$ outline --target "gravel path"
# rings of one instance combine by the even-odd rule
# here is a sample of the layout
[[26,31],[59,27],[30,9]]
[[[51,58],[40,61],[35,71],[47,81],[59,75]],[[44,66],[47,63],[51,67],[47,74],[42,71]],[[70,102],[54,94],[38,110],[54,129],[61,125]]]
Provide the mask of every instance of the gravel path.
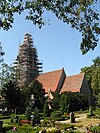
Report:
[[70,123],[70,120],[60,121],[58,122],[60,123],[64,123],[68,124],[66,123],[74,124],[76,126],[76,130],[77,130],[84,133],[88,133],[88,131],[86,127],[90,127],[91,125],[94,126],[100,124],[100,119],[88,118],[87,119],[87,114],[85,113],[83,114],[75,114],[76,119],[75,117],[75,123]]

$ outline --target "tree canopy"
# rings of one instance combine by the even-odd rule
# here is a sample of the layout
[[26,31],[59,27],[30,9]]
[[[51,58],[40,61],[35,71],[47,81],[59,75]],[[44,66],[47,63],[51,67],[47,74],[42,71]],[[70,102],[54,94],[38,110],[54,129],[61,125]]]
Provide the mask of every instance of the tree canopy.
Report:
[[10,113],[12,109],[16,110],[14,109],[19,108],[22,106],[21,97],[21,95],[22,97],[21,92],[15,81],[10,80],[3,85],[1,93],[4,98],[5,96],[5,102],[7,102],[7,105],[8,107]]
[[46,22],[44,17],[44,13],[47,11],[53,13],[58,19],[63,21],[63,22],[71,25],[71,27],[76,29],[80,32],[82,33],[82,40],[80,48],[83,54],[87,53],[90,50],[94,50],[94,49],[97,45],[98,39],[98,35],[100,34],[99,15],[95,10],[96,9],[92,7],[97,3],[97,0],[24,0],[26,1],[20,0],[0,0],[0,26],[3,30],[7,30],[11,28],[14,21],[14,14],[18,13],[19,15],[23,12],[27,13],[26,14],[26,19],[32,21],[34,25],[37,25],[40,29]]
[[45,96],[44,98],[45,94],[45,90],[44,90],[42,85],[38,80],[34,80],[31,85],[30,88],[31,94],[35,95],[34,96],[34,107],[37,107],[39,109],[43,109],[44,102],[45,100]]
[[81,71],[86,73],[86,76],[90,87],[92,91],[92,95],[94,96],[96,105],[99,107],[100,107],[100,57],[99,56],[93,60],[93,65],[90,65],[92,66],[82,68]]

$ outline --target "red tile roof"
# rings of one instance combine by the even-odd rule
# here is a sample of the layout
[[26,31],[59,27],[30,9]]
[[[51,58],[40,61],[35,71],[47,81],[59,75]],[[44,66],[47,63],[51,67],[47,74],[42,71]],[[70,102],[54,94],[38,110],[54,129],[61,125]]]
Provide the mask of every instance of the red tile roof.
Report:
[[53,92],[55,92],[58,86],[59,82],[61,79],[61,77],[64,71],[64,69],[62,69],[54,71],[41,74],[37,77],[37,79],[41,84],[42,82],[43,88],[44,88],[46,93],[47,93],[49,89]]
[[84,73],[82,73],[75,75],[66,77],[65,81],[64,82],[63,86],[60,92],[60,93],[65,92],[70,92],[68,91],[75,92],[80,92],[80,89],[82,85],[84,77]]

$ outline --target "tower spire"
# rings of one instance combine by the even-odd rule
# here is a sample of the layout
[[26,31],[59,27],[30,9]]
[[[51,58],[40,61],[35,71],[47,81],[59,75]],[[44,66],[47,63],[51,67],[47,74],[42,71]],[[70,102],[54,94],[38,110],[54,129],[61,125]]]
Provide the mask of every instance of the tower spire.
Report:
[[41,62],[40,64],[37,53],[37,49],[33,46],[33,40],[31,35],[27,33],[24,35],[24,39],[23,43],[19,46],[19,51],[18,55],[17,66],[19,70],[19,76],[18,80],[19,84],[20,85],[24,83],[28,83],[27,84],[31,83],[32,80],[38,75],[41,70],[39,69],[43,68],[39,66],[43,64]]

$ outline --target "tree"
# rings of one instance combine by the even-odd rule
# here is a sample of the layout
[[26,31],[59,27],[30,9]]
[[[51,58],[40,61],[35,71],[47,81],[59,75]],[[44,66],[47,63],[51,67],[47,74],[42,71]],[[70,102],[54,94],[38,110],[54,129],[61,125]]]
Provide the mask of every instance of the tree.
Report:
[[87,98],[83,95],[79,93],[67,92],[63,92],[61,95],[60,105],[60,109],[64,112],[71,113],[69,112],[75,111],[79,111],[80,109],[85,110],[88,106],[88,102]]
[[53,110],[55,110],[59,109],[60,105],[59,102],[60,104],[60,94],[56,93],[55,92],[54,97],[50,102],[51,108],[52,106]]
[[1,93],[4,98],[5,98],[5,102],[7,102],[7,104],[10,114],[13,108],[14,111],[16,108],[21,108],[22,106],[21,102],[22,104],[21,99],[21,92],[15,81],[9,80],[11,81],[9,81],[3,85],[3,87]]
[[11,65],[9,65],[5,63],[2,64],[1,77],[1,86],[10,80],[12,80],[16,82],[17,82],[17,70],[15,69],[16,68]]
[[70,103],[69,102],[70,98],[68,98],[68,95],[63,95],[61,94],[60,107],[60,109],[64,112],[69,112],[69,105]]
[[[24,84],[24,85],[20,87],[20,89],[22,93],[22,99],[23,107],[22,105],[23,111],[24,112],[25,112],[27,107],[28,107],[30,102],[32,93],[28,85],[26,84]],[[31,109],[32,111],[32,107],[30,107]]]
[[3,62],[3,58],[2,58],[5,53],[3,52],[2,47],[0,42],[0,63]]
[[86,75],[91,91],[92,89],[92,94],[94,98],[95,104],[100,107],[100,101],[99,103],[100,99],[99,101],[100,89],[100,57],[99,56],[97,57],[93,60],[93,65],[90,65],[92,66],[82,68],[81,71],[86,73]]
[[93,49],[97,46],[98,38],[99,33],[100,35],[99,18],[99,14],[93,8],[94,5],[97,4],[97,0],[31,0],[24,0],[26,1],[20,0],[0,0],[0,12],[1,16],[0,23],[0,27],[5,30],[7,30],[11,28],[14,21],[14,14],[17,13],[20,15],[23,11],[24,12],[27,14],[26,17],[27,20],[31,20],[32,21],[34,25],[36,25],[40,28],[46,23],[43,15],[47,11],[53,13],[58,19],[63,21],[63,22],[71,25],[71,27],[76,29],[80,32],[82,33],[82,40],[80,48],[83,54],[87,53],[90,50],[95,50]]
[[45,97],[45,90],[44,90],[42,85],[39,81],[35,80],[34,80],[31,85],[30,87],[31,93],[32,94],[34,95],[34,105],[35,103],[34,107],[37,107],[39,109],[43,109],[44,102],[45,98],[44,95]]
[[29,120],[30,120],[30,117],[32,113],[32,109],[28,106],[27,107],[25,113],[26,118]]
[[43,113],[44,117],[49,117],[49,106],[47,100],[45,100],[43,109]]

